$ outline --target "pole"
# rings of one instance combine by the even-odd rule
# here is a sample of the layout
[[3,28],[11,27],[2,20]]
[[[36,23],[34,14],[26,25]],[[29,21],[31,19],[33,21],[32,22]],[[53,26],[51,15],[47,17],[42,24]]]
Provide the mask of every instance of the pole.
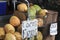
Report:
[[14,12],[16,7],[15,4],[17,1],[18,0],[16,0],[12,0],[14,7]]

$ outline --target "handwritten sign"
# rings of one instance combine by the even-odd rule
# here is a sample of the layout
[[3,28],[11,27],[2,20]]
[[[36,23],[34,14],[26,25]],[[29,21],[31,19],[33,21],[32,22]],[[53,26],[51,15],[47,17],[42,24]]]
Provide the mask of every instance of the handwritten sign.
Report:
[[50,27],[50,35],[57,35],[57,23],[52,23]]
[[37,35],[38,27],[37,22],[38,24],[38,20],[36,19],[32,20],[30,20],[24,21],[22,23],[22,36],[23,40],[25,38],[30,38],[36,35]]

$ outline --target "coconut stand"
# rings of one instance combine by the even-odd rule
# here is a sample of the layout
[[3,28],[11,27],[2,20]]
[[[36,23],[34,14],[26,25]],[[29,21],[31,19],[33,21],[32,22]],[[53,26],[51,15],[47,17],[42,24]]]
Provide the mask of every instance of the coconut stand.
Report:
[[[50,35],[50,26],[51,24],[56,22],[57,23],[58,12],[52,10],[48,10],[47,14],[47,18],[45,18],[46,23],[44,23],[46,24],[41,27],[38,27],[38,31],[41,31],[43,35],[43,40],[55,40],[55,35]],[[29,2],[26,0],[26,1],[28,4],[28,11],[29,9]],[[28,13],[28,18],[29,16],[29,11]],[[30,40],[30,38],[27,39]]]
[[[38,31],[41,31],[43,35],[43,40],[55,40],[55,35],[51,36],[53,35],[50,35],[50,27],[51,23],[55,23],[56,22],[57,24],[57,20],[58,12],[50,10],[48,10],[47,17],[45,20],[46,20],[46,24],[41,27],[38,27]],[[10,21],[8,21],[12,15],[7,15],[3,16],[0,16],[0,25],[1,27],[8,23]],[[17,1],[14,1],[14,12],[15,10],[15,2]],[[29,3],[27,1],[28,5],[28,10],[29,8]],[[28,38],[28,40],[31,40],[31,38]],[[28,0],[24,0],[26,1]],[[27,13],[29,14],[29,12]],[[27,16],[29,17],[29,15]],[[25,38],[24,40],[26,40]]]

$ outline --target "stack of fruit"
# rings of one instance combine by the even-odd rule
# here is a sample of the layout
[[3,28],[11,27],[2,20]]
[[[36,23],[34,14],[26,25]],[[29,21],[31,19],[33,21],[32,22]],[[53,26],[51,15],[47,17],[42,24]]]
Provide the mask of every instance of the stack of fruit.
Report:
[[[17,16],[20,20],[22,24],[22,21],[26,20],[28,18],[28,14],[29,14],[30,19],[32,19],[32,20],[36,18],[37,20],[38,18],[38,26],[40,27],[44,25],[44,21],[46,21],[44,19],[47,14],[45,13],[49,12],[45,9],[42,9],[40,6],[35,4],[34,6],[31,2],[30,4],[29,11],[27,5],[28,4],[22,3],[18,5],[17,4],[17,9],[14,13],[14,16]],[[30,12],[28,13],[26,12]]]
[[[46,12],[48,11],[46,9],[43,9],[40,6],[31,4],[29,10],[28,10],[27,5],[25,3],[22,3],[17,6],[17,10],[13,13],[13,16],[11,16],[10,20],[9,20],[9,23],[4,26],[4,27],[0,28],[0,39],[2,39],[2,40],[22,40],[22,35],[21,34],[22,34],[22,27],[21,24],[22,24],[22,21],[26,20],[27,19],[28,15],[27,15],[27,10],[29,12],[30,17],[32,20],[35,19],[35,18],[38,19],[38,25],[39,27],[43,26],[44,23],[44,19],[43,18],[44,16],[46,16]],[[37,40],[42,40],[43,39],[43,36],[41,32],[38,32],[38,35],[37,35]],[[39,15],[39,18],[36,17]],[[17,28],[15,29],[15,28]],[[18,29],[16,30],[16,29]]]
[[[20,33],[17,31],[15,31],[15,27],[19,26],[20,25],[20,21],[19,18],[15,17],[17,16],[12,16],[10,19],[8,24],[4,25],[4,27],[0,27],[0,40],[22,40],[22,38],[21,33]],[[17,27],[17,29],[18,29],[18,28]]]
[[[8,24],[4,25],[4,27],[0,27],[0,40],[22,40],[22,27],[20,22],[20,19],[17,17],[16,16],[12,16],[10,19]],[[43,36],[41,32],[38,32],[38,35],[37,35],[37,40],[42,40],[43,39]],[[33,40],[35,40],[35,38]],[[16,28],[16,29],[15,28]],[[17,29],[17,30],[16,30]],[[38,36],[39,35],[39,36]]]

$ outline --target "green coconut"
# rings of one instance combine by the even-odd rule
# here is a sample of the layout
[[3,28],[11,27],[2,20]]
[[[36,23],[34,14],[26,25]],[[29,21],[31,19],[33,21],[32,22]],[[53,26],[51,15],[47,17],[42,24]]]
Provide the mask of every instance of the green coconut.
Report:
[[36,16],[36,11],[34,7],[32,5],[29,9],[29,11],[30,19],[34,19]]
[[38,40],[43,40],[43,36],[41,32],[38,32],[37,39]]
[[34,5],[34,9],[35,8],[37,12],[41,10],[41,7],[38,5]]
[[30,9],[33,10],[33,11],[36,15],[36,10],[33,5],[32,7],[31,5]]

